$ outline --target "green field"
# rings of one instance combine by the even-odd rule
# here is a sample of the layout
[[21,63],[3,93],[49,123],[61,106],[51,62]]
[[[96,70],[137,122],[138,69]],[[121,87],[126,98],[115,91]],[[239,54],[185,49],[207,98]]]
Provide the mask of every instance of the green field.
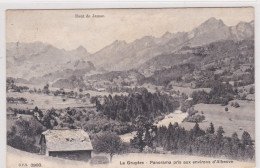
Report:
[[177,91],[181,92],[179,93],[184,93],[188,95],[188,96],[192,96],[190,95],[195,91],[202,91],[203,90],[207,92],[210,92],[211,89],[209,88],[196,88],[196,89],[188,87],[173,86],[172,85],[172,90]]
[[61,108],[65,108],[69,107],[73,108],[74,107],[81,107],[89,104],[88,101],[85,103],[82,102],[72,98],[66,98],[66,101],[63,101],[63,98],[60,96],[49,96],[51,95],[32,93],[32,94],[28,92],[18,93],[20,92],[8,92],[7,95],[9,97],[22,97],[26,98],[28,102],[27,104],[23,104],[9,103],[8,102],[7,107],[23,109],[32,109],[36,106],[41,109]]
[[[203,122],[199,123],[199,126],[205,130],[205,129],[209,127],[211,121],[214,125],[216,131],[219,126],[223,126],[225,133],[226,136],[231,136],[236,131],[240,138],[242,134],[245,131],[249,132],[252,138],[254,139],[255,137],[255,102],[253,101],[241,100],[234,100],[236,101],[231,101],[228,106],[223,106],[216,104],[197,104],[194,108],[200,112],[203,111],[206,118]],[[194,123],[184,122],[181,124],[187,129],[191,129],[194,125]],[[239,108],[235,108],[231,106],[230,107],[231,102],[238,102],[240,106]],[[228,112],[225,111],[225,107],[228,107]]]

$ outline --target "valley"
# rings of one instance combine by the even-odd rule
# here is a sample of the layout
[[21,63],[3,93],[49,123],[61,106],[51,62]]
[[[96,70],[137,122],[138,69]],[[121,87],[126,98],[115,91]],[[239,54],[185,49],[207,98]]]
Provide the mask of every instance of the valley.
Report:
[[[7,78],[6,82],[7,100],[7,145],[27,152],[40,153],[39,137],[44,130],[67,129],[81,129],[87,132],[94,143],[99,135],[112,132],[120,141],[126,155],[133,157],[145,156],[166,154],[162,157],[181,157],[178,155],[193,155],[207,157],[217,156],[235,160],[250,161],[254,159],[255,127],[255,66],[254,43],[254,21],[248,22],[241,22],[234,26],[227,26],[221,19],[210,18],[189,32],[171,33],[167,32],[161,37],[146,36],[129,43],[117,40],[95,53],[89,53],[82,45],[73,50],[59,49],[51,45],[41,42],[27,43],[7,43]],[[125,157],[116,153],[114,163]],[[21,148],[18,142],[23,143]],[[11,151],[15,150],[10,147]]]

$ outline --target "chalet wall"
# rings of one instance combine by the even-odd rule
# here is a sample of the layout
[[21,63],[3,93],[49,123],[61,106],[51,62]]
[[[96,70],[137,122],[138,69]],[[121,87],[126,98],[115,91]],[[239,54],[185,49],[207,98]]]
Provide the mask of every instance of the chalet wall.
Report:
[[85,161],[89,161],[87,160],[91,159],[91,151],[49,151],[49,156],[58,157],[68,159],[74,160]]

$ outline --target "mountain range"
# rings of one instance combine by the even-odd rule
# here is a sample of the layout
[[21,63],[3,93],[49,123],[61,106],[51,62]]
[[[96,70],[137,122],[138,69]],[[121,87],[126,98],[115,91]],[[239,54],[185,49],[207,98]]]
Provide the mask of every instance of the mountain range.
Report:
[[39,42],[31,43],[22,43],[16,42],[18,43],[8,43],[6,50],[7,67],[8,71],[7,72],[7,76],[18,77],[23,78],[28,80],[34,77],[40,77],[49,74],[56,73],[60,73],[64,70],[71,71],[82,69],[95,69],[94,65],[91,62],[87,61],[90,55],[85,48],[81,46],[76,49],[67,51],[63,49],[59,49],[49,44]]
[[214,42],[224,40],[230,40],[239,41],[245,39],[252,39],[254,35],[254,21],[248,22],[241,22],[236,25],[230,27],[224,24],[222,20],[219,20],[215,18],[210,18],[199,26],[195,28],[189,32],[183,32],[173,33],[167,32],[162,36],[160,38],[156,38],[151,36],[146,36],[131,43],[127,43],[123,41],[116,41],[90,56],[90,60],[94,63],[97,68],[101,67],[107,70],[111,70],[115,71],[122,70],[127,70],[140,67],[144,63],[154,57],[161,54],[167,54],[172,53],[178,50],[184,46],[188,46],[192,47],[204,45]]
[[[215,18],[210,18],[199,26],[188,32],[182,32],[174,33],[166,32],[165,34],[158,38],[151,36],[146,36],[129,43],[117,40],[95,53],[91,54],[83,47],[81,46],[76,49],[68,51],[63,49],[59,49],[51,45],[39,42],[29,43],[7,43],[6,56],[7,54],[7,76],[23,78],[29,80],[38,82],[49,81],[59,78],[63,78],[80,73],[82,75],[98,69],[110,71],[122,71],[134,69],[140,70],[140,72],[144,72],[144,67],[150,68],[147,64],[160,55],[177,55],[175,53],[184,47],[195,47],[209,44],[213,42],[228,40],[237,41],[254,38],[254,21],[248,22],[241,22],[234,26],[228,26],[223,23],[223,21]],[[177,56],[175,61],[178,62]]]

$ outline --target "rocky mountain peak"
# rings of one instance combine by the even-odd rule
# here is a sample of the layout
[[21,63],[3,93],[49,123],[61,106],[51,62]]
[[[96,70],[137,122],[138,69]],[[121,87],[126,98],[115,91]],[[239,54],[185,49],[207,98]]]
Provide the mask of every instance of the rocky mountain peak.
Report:
[[122,45],[120,44],[124,45],[127,44],[126,41],[122,40],[116,40],[111,44],[114,45]]
[[167,32],[163,34],[161,38],[171,38],[173,34],[167,31]]
[[221,19],[217,19],[214,17],[212,17],[210,18],[200,25],[198,28],[203,28],[201,27],[205,28],[210,29],[221,27],[226,26],[222,20]]
[[77,48],[75,49],[78,51],[80,51],[87,52],[86,48],[85,48],[81,45]]

